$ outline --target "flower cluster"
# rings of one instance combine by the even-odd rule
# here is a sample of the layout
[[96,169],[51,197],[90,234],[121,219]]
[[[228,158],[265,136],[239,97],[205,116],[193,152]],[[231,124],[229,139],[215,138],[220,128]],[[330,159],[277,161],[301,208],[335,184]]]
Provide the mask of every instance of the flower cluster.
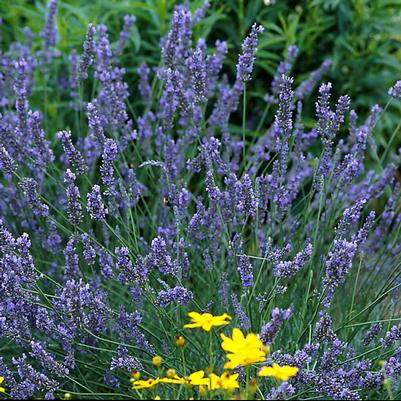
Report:
[[[197,11],[192,1],[173,7],[171,24],[156,56],[147,42],[135,40],[145,24],[161,23],[163,30],[165,9],[140,2],[147,11],[122,18],[120,34],[104,25],[88,24],[82,47],[60,58],[58,16],[73,9],[55,0],[49,1],[39,41],[27,30],[26,40],[1,50],[0,75],[0,342],[2,353],[0,360],[0,392],[17,399],[124,395],[128,371],[132,371],[133,398],[145,398],[139,390],[162,391],[160,397],[247,398],[315,398],[352,399],[394,397],[401,374],[399,308],[401,232],[399,169],[401,155],[389,153],[391,145],[375,141],[378,125],[388,107],[354,110],[347,94],[336,98],[331,82],[321,82],[332,63],[327,59],[303,81],[291,76],[292,66],[299,61],[296,44],[289,46],[285,59],[279,64],[266,98],[253,96],[252,71],[264,67],[257,63],[257,49],[266,50],[264,27],[251,23],[235,64],[225,60],[231,45],[221,40],[210,43],[207,14],[216,6],[206,1]],[[400,80],[388,92],[390,102],[401,97]],[[143,54],[129,57],[134,41]]]

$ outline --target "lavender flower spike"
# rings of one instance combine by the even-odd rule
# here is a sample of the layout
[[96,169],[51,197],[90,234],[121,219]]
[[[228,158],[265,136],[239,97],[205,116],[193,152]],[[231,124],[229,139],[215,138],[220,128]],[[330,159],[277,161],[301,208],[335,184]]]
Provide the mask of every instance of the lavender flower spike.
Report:
[[134,25],[136,21],[136,17],[132,15],[128,15],[124,16],[124,25],[122,31],[121,31],[119,40],[116,51],[115,52],[115,56],[117,57],[121,56],[121,55],[128,40],[132,26]]
[[88,193],[87,198],[87,210],[92,218],[100,221],[104,221],[107,214],[108,214],[108,210],[105,206],[102,199],[99,185],[93,185],[92,192]]
[[77,172],[79,174],[84,174],[87,172],[88,168],[85,163],[83,157],[80,152],[76,149],[72,143],[71,136],[71,131],[60,131],[57,135],[58,138],[62,143],[66,157],[71,165]]
[[83,52],[81,57],[79,66],[78,70],[79,72],[79,76],[81,80],[85,80],[87,78],[87,74],[88,68],[92,65],[93,61],[95,47],[94,36],[96,32],[96,28],[91,24],[89,24],[88,29],[86,34],[86,38],[83,47]]
[[388,90],[388,94],[392,97],[396,99],[400,99],[401,97],[401,80],[400,80],[396,82],[394,86],[393,86]]
[[38,193],[38,184],[34,179],[30,178],[24,178],[21,182],[21,187],[23,190],[26,200],[30,205],[34,214],[40,216],[47,216],[49,213],[49,207],[42,202]]
[[101,174],[103,183],[105,187],[110,188],[114,181],[113,174],[114,170],[113,167],[113,163],[116,159],[118,154],[118,147],[116,142],[112,139],[106,139],[104,145],[102,157]]
[[46,21],[45,26],[41,33],[41,37],[43,38],[43,53],[44,63],[48,65],[51,63],[53,54],[52,48],[58,43],[57,18],[57,14],[58,10],[59,0],[49,0],[47,8]]
[[7,174],[12,174],[17,170],[17,166],[15,162],[5,148],[5,147],[0,144],[0,170],[4,170]]
[[250,33],[244,41],[242,45],[242,53],[239,57],[237,65],[236,79],[236,83],[244,83],[250,80],[251,75],[255,59],[255,55],[257,50],[258,37],[264,30],[263,26],[255,24],[252,27],[252,28]]
[[162,308],[167,308],[171,303],[176,302],[180,303],[182,305],[187,305],[193,298],[192,292],[185,288],[180,286],[176,286],[176,287],[165,290],[160,291],[157,297],[156,304]]
[[264,344],[272,344],[277,335],[284,321],[291,317],[294,308],[291,307],[287,309],[282,309],[275,307],[272,312],[272,320],[268,323],[262,327],[261,331],[260,338]]
[[69,169],[67,169],[64,179],[65,188],[67,199],[67,213],[72,224],[78,225],[82,222],[83,218],[82,211],[82,207],[80,203],[80,195],[79,188],[75,185],[76,175]]

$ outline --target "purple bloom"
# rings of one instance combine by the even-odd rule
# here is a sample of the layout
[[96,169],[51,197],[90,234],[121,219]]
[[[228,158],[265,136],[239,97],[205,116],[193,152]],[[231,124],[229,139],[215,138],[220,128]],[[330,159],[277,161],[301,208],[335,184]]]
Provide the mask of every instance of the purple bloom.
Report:
[[365,346],[369,346],[374,339],[378,335],[382,328],[382,325],[379,323],[374,323],[369,330],[365,335],[363,339],[363,343]]
[[308,263],[312,255],[313,249],[312,244],[308,243],[305,248],[305,249],[301,251],[296,255],[292,261],[281,261],[275,265],[274,270],[274,274],[276,277],[287,278],[293,277],[300,269]]
[[85,233],[81,235],[81,240],[83,244],[83,252],[84,258],[87,264],[90,265],[94,265],[96,261],[96,250],[92,241],[88,234]]
[[49,0],[47,7],[46,20],[45,26],[41,32],[41,36],[43,39],[43,55],[45,64],[51,64],[53,54],[52,49],[58,42],[57,19],[57,14],[58,10],[59,0]]
[[4,170],[7,174],[12,174],[17,171],[17,166],[14,160],[10,155],[5,148],[6,147],[0,145],[0,170]]
[[398,326],[393,326],[385,335],[380,341],[380,343],[382,347],[388,347],[392,346],[396,342],[401,340],[401,325],[396,325]]
[[118,147],[116,142],[112,139],[105,139],[102,157],[101,174],[103,183],[106,188],[110,188],[113,184],[114,180],[113,173],[114,172],[113,163],[116,159],[118,154]]
[[396,99],[400,99],[401,97],[401,81],[397,81],[394,86],[393,86],[388,90],[388,94],[392,97]]
[[210,3],[208,0],[204,0],[203,5],[195,11],[194,16],[194,23],[197,23],[204,18],[206,14],[209,7],[210,7]]
[[239,327],[243,329],[244,330],[248,330],[251,328],[251,324],[250,320],[245,311],[243,306],[239,300],[238,299],[237,295],[233,293],[232,295],[231,293],[231,302],[234,309],[235,313],[236,316],[239,321]]
[[80,80],[85,80],[87,77],[87,72],[89,68],[93,63],[93,59],[95,46],[94,37],[96,32],[96,28],[91,24],[89,24],[86,35],[86,38],[83,47],[83,52],[80,58],[79,71],[79,76]]
[[177,272],[172,259],[168,252],[168,248],[165,239],[159,236],[153,239],[151,245],[152,252],[151,253],[150,258],[154,267],[159,269],[162,274],[169,275],[176,275]]
[[206,69],[206,65],[204,52],[202,47],[198,45],[198,46],[193,53],[187,60],[186,63],[190,73],[191,79],[192,89],[194,92],[194,101],[197,103],[203,103],[206,99],[207,82]]
[[111,363],[110,370],[119,369],[126,369],[130,372],[135,371],[143,371],[143,366],[136,357],[130,356],[127,347],[119,346],[117,350],[117,356],[113,357]]
[[76,277],[80,275],[79,257],[76,251],[76,246],[78,242],[78,238],[76,236],[72,235],[69,239],[64,250],[65,266],[65,273],[67,277]]
[[105,250],[102,247],[99,251],[99,264],[101,271],[102,276],[106,279],[109,279],[113,277],[113,259],[111,255]]
[[136,21],[136,17],[132,15],[125,15],[124,18],[124,24],[123,28],[120,33],[120,36],[115,53],[115,56],[118,57],[122,55],[124,48],[125,47],[130,35],[132,27],[135,23]]
[[25,59],[21,59],[15,62],[15,69],[17,73],[14,83],[14,88],[16,95],[16,107],[18,120],[17,121],[17,125],[18,133],[22,141],[22,139],[27,137],[28,129],[28,123],[27,125],[29,105],[27,95],[27,85],[28,69],[28,65]]
[[91,192],[87,196],[87,210],[91,217],[93,219],[101,221],[104,221],[108,213],[108,209],[105,206],[102,199],[99,185],[94,185]]
[[32,352],[31,350],[30,355],[40,361],[44,369],[49,372],[59,377],[66,377],[69,373],[69,369],[61,363],[56,361],[55,356],[46,350],[46,347],[42,344],[38,342],[32,341],[31,344]]
[[32,208],[33,214],[40,216],[48,216],[49,212],[49,207],[40,200],[40,196],[38,192],[38,186],[37,182],[33,179],[29,178],[24,178],[21,182],[21,187],[24,193],[25,198]]
[[75,169],[78,174],[85,174],[88,169],[80,152],[76,149],[72,143],[71,136],[71,131],[60,131],[57,135],[58,138],[62,143],[64,150],[66,156],[70,165]]
[[243,287],[250,287],[254,285],[252,266],[249,259],[246,255],[240,255],[239,258],[238,266],[238,270],[240,273],[242,283]]
[[31,113],[31,110],[28,114],[28,119],[29,131],[31,136],[35,142],[35,151],[32,151],[32,156],[39,165],[47,166],[49,164],[54,161],[54,157],[52,149],[50,147],[50,142],[45,139],[45,133],[42,127],[42,117],[40,113],[36,111]]
[[58,39],[57,34],[57,29],[56,22],[58,7],[58,0],[49,0],[46,18],[46,23],[44,28],[41,34],[44,40],[45,47],[50,47],[56,45]]
[[237,200],[236,201],[236,206],[238,211],[246,216],[255,216],[257,209],[257,202],[254,191],[252,187],[252,183],[251,179],[248,174],[245,174],[241,181],[237,181],[235,185],[235,191]]
[[145,105],[149,105],[151,98],[152,93],[152,89],[149,83],[149,76],[150,70],[147,64],[143,63],[137,70],[139,77],[138,89],[141,95],[142,100]]
[[264,29],[261,25],[254,24],[251,29],[250,33],[245,39],[242,45],[242,53],[239,57],[237,65],[236,80],[237,83],[244,83],[250,80],[251,74],[252,73],[257,49],[258,38],[259,34],[263,33]]
[[285,320],[289,319],[293,313],[293,308],[291,307],[287,309],[282,309],[275,307],[272,312],[272,320],[268,323],[262,327],[261,331],[260,336],[261,341],[265,344],[272,344],[283,324]]
[[224,272],[219,282],[218,291],[219,296],[223,306],[226,310],[229,306],[229,297],[230,287],[228,279],[228,273]]
[[149,273],[147,267],[147,263],[139,256],[136,264],[135,265],[131,262],[129,254],[129,249],[126,247],[120,247],[115,250],[117,258],[116,268],[120,271],[119,279],[122,283],[130,285],[140,285],[144,284],[147,280]]
[[192,15],[186,6],[182,6],[176,8],[173,14],[173,18],[170,29],[166,37],[162,43],[162,56],[164,64],[166,68],[171,68],[177,65],[183,64],[184,60],[188,55],[192,39]]
[[107,124],[107,120],[99,113],[98,107],[96,103],[88,103],[86,108],[88,115],[88,123],[92,139],[93,138],[102,148],[106,139],[104,132]]
[[170,303],[177,302],[183,305],[187,305],[193,298],[193,293],[185,288],[180,286],[176,286],[176,287],[165,290],[160,291],[157,296],[156,303],[160,308],[166,308],[172,304]]
[[67,200],[67,213],[70,220],[73,225],[80,225],[83,219],[82,208],[80,201],[80,195],[79,188],[75,184],[76,177],[74,173],[68,168],[65,174],[64,182]]

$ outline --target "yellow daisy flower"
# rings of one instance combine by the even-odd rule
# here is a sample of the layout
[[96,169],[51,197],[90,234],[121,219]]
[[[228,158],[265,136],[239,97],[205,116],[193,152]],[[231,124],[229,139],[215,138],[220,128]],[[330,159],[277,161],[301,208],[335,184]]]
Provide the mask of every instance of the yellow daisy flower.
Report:
[[229,372],[225,372],[220,376],[219,376],[215,374],[210,374],[211,389],[213,390],[220,389],[224,389],[229,391],[233,391],[237,388],[239,388],[238,378],[239,374],[236,374],[230,375]]
[[186,378],[186,380],[189,385],[196,386],[209,386],[210,382],[210,378],[205,377],[205,372],[202,370],[193,373]]
[[186,383],[186,379],[181,377],[176,374],[174,376],[170,376],[167,374],[168,377],[162,378],[160,380],[161,383],[174,384],[184,384]]
[[[5,388],[1,387],[0,388],[0,393],[4,393],[5,392]],[[0,385],[3,383],[4,379],[4,378],[0,376]]]
[[266,354],[268,350],[256,334],[250,333],[245,337],[241,330],[234,327],[231,339],[223,334],[220,335],[223,340],[221,345],[224,350],[228,352],[226,356],[230,360],[224,366],[225,369],[233,369],[239,366],[245,366],[260,362],[264,362],[266,359]]
[[191,323],[184,325],[184,328],[196,328],[200,327],[206,331],[210,331],[214,327],[221,326],[229,324],[230,320],[233,319],[229,315],[225,313],[219,316],[214,316],[209,313],[200,314],[196,312],[191,312],[187,314],[191,319]]
[[286,381],[291,377],[293,377],[297,375],[299,369],[297,367],[287,366],[288,365],[280,366],[275,363],[270,367],[263,367],[258,373],[259,376],[267,376],[274,377],[281,380]]
[[133,387],[132,388],[136,390],[143,389],[151,389],[155,387],[161,380],[159,379],[149,379],[147,380],[137,380],[133,383]]
[[185,384],[195,386],[200,386],[204,385],[208,386],[210,383],[210,379],[206,377],[205,378],[205,373],[202,369],[201,371],[197,371],[191,374],[187,377],[181,377],[177,375],[173,377],[166,377],[158,380],[163,383],[174,384]]

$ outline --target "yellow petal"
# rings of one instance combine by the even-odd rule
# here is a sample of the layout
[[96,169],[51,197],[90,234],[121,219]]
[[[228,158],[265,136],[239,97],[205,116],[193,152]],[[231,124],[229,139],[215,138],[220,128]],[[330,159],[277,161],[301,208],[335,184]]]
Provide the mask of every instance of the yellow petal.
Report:
[[244,335],[240,329],[234,327],[232,337],[233,341],[237,342],[241,342],[245,340],[245,339]]
[[202,326],[198,323],[188,323],[190,324],[186,324],[182,327],[187,328],[196,328]]
[[197,312],[189,312],[188,315],[192,320],[196,320],[200,318],[202,316]]
[[258,372],[258,376],[271,376],[273,371],[274,371],[272,367],[268,367],[264,366],[266,367],[262,367],[260,371]]

